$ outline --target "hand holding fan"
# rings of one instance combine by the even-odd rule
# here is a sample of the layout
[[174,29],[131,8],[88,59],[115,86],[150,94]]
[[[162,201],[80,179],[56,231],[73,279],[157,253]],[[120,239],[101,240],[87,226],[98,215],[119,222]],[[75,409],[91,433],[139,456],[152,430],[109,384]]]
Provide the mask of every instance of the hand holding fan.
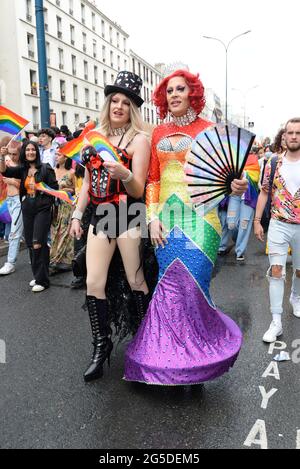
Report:
[[85,140],[87,144],[89,144],[94,147],[99,154],[103,161],[108,162],[115,162],[122,163],[120,157],[108,139],[98,132],[96,131],[91,131],[85,136]]
[[185,171],[186,179],[191,200],[194,204],[195,209],[202,209],[206,213],[218,205],[226,196],[231,194],[231,184],[234,179],[240,179],[243,173],[244,168],[253,143],[255,139],[255,135],[248,131],[231,124],[229,125],[219,124],[205,130],[198,135],[193,142],[192,147],[186,158]]

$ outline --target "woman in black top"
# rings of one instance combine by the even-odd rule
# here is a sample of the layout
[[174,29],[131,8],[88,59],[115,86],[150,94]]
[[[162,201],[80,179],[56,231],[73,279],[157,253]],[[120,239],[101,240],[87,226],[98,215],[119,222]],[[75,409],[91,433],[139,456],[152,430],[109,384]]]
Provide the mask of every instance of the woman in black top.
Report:
[[54,198],[42,192],[36,190],[36,184],[43,182],[53,189],[58,189],[58,185],[54,171],[49,164],[41,164],[40,155],[38,145],[34,142],[27,141],[22,148],[20,158],[20,166],[7,168],[5,162],[5,148],[1,148],[0,165],[0,171],[5,177],[21,179],[20,194],[24,228],[25,239],[30,255],[31,263],[34,279],[30,284],[33,292],[40,292],[49,287],[49,247],[47,243],[51,223],[52,209]]

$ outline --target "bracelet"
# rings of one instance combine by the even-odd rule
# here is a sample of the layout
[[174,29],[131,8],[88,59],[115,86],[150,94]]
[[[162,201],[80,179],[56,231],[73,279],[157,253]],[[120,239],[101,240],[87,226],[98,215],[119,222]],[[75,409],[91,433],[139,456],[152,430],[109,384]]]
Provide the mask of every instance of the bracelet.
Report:
[[254,223],[256,221],[257,222],[261,222],[262,219],[260,218],[254,218]]
[[82,212],[78,209],[76,208],[74,211],[73,215],[72,216],[72,220],[77,219],[75,220],[81,221],[83,217],[83,212]]
[[130,183],[133,179],[134,178],[133,174],[129,169],[129,176],[125,179],[121,179],[121,181],[125,184]]

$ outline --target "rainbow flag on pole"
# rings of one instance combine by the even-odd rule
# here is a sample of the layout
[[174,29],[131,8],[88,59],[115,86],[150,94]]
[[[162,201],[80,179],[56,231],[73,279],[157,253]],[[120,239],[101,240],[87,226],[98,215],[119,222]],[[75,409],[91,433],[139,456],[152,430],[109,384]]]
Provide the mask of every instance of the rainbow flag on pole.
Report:
[[76,200],[75,196],[71,195],[69,192],[61,190],[56,190],[51,188],[44,183],[42,182],[35,185],[36,189],[36,190],[47,193],[48,194],[65,202],[71,205],[75,205]]
[[84,139],[85,135],[92,129],[95,128],[96,124],[92,121],[89,121],[79,137],[70,141],[61,148],[59,150],[60,153],[65,156],[72,159],[78,163],[81,164],[81,151],[85,144]]
[[15,135],[21,132],[23,128],[27,126],[29,122],[27,120],[8,109],[2,106],[0,106],[0,130],[4,132],[6,132],[10,134]]
[[121,159],[117,152],[113,146],[105,136],[96,131],[90,131],[85,137],[86,142],[87,142],[96,149],[97,153],[99,153],[101,158],[105,161],[110,161],[121,162]]

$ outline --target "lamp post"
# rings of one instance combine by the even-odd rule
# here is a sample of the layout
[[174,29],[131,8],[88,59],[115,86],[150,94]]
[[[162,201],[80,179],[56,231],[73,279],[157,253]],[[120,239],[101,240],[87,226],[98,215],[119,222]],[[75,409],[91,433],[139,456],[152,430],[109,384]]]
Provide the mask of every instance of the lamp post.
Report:
[[231,88],[232,91],[237,91],[241,93],[243,97],[244,103],[243,109],[244,113],[243,112],[244,116],[243,118],[244,122],[244,128],[246,128],[246,101],[248,93],[253,90],[259,87],[259,85],[254,85],[256,86],[253,86],[244,91],[236,88]]
[[203,36],[203,38],[217,41],[221,43],[225,49],[226,57],[226,68],[225,89],[225,121],[227,125],[228,119],[228,50],[233,41],[240,37],[245,35],[251,32],[251,30],[248,30],[232,38],[227,44],[227,45],[220,39],[215,37],[207,36]]

